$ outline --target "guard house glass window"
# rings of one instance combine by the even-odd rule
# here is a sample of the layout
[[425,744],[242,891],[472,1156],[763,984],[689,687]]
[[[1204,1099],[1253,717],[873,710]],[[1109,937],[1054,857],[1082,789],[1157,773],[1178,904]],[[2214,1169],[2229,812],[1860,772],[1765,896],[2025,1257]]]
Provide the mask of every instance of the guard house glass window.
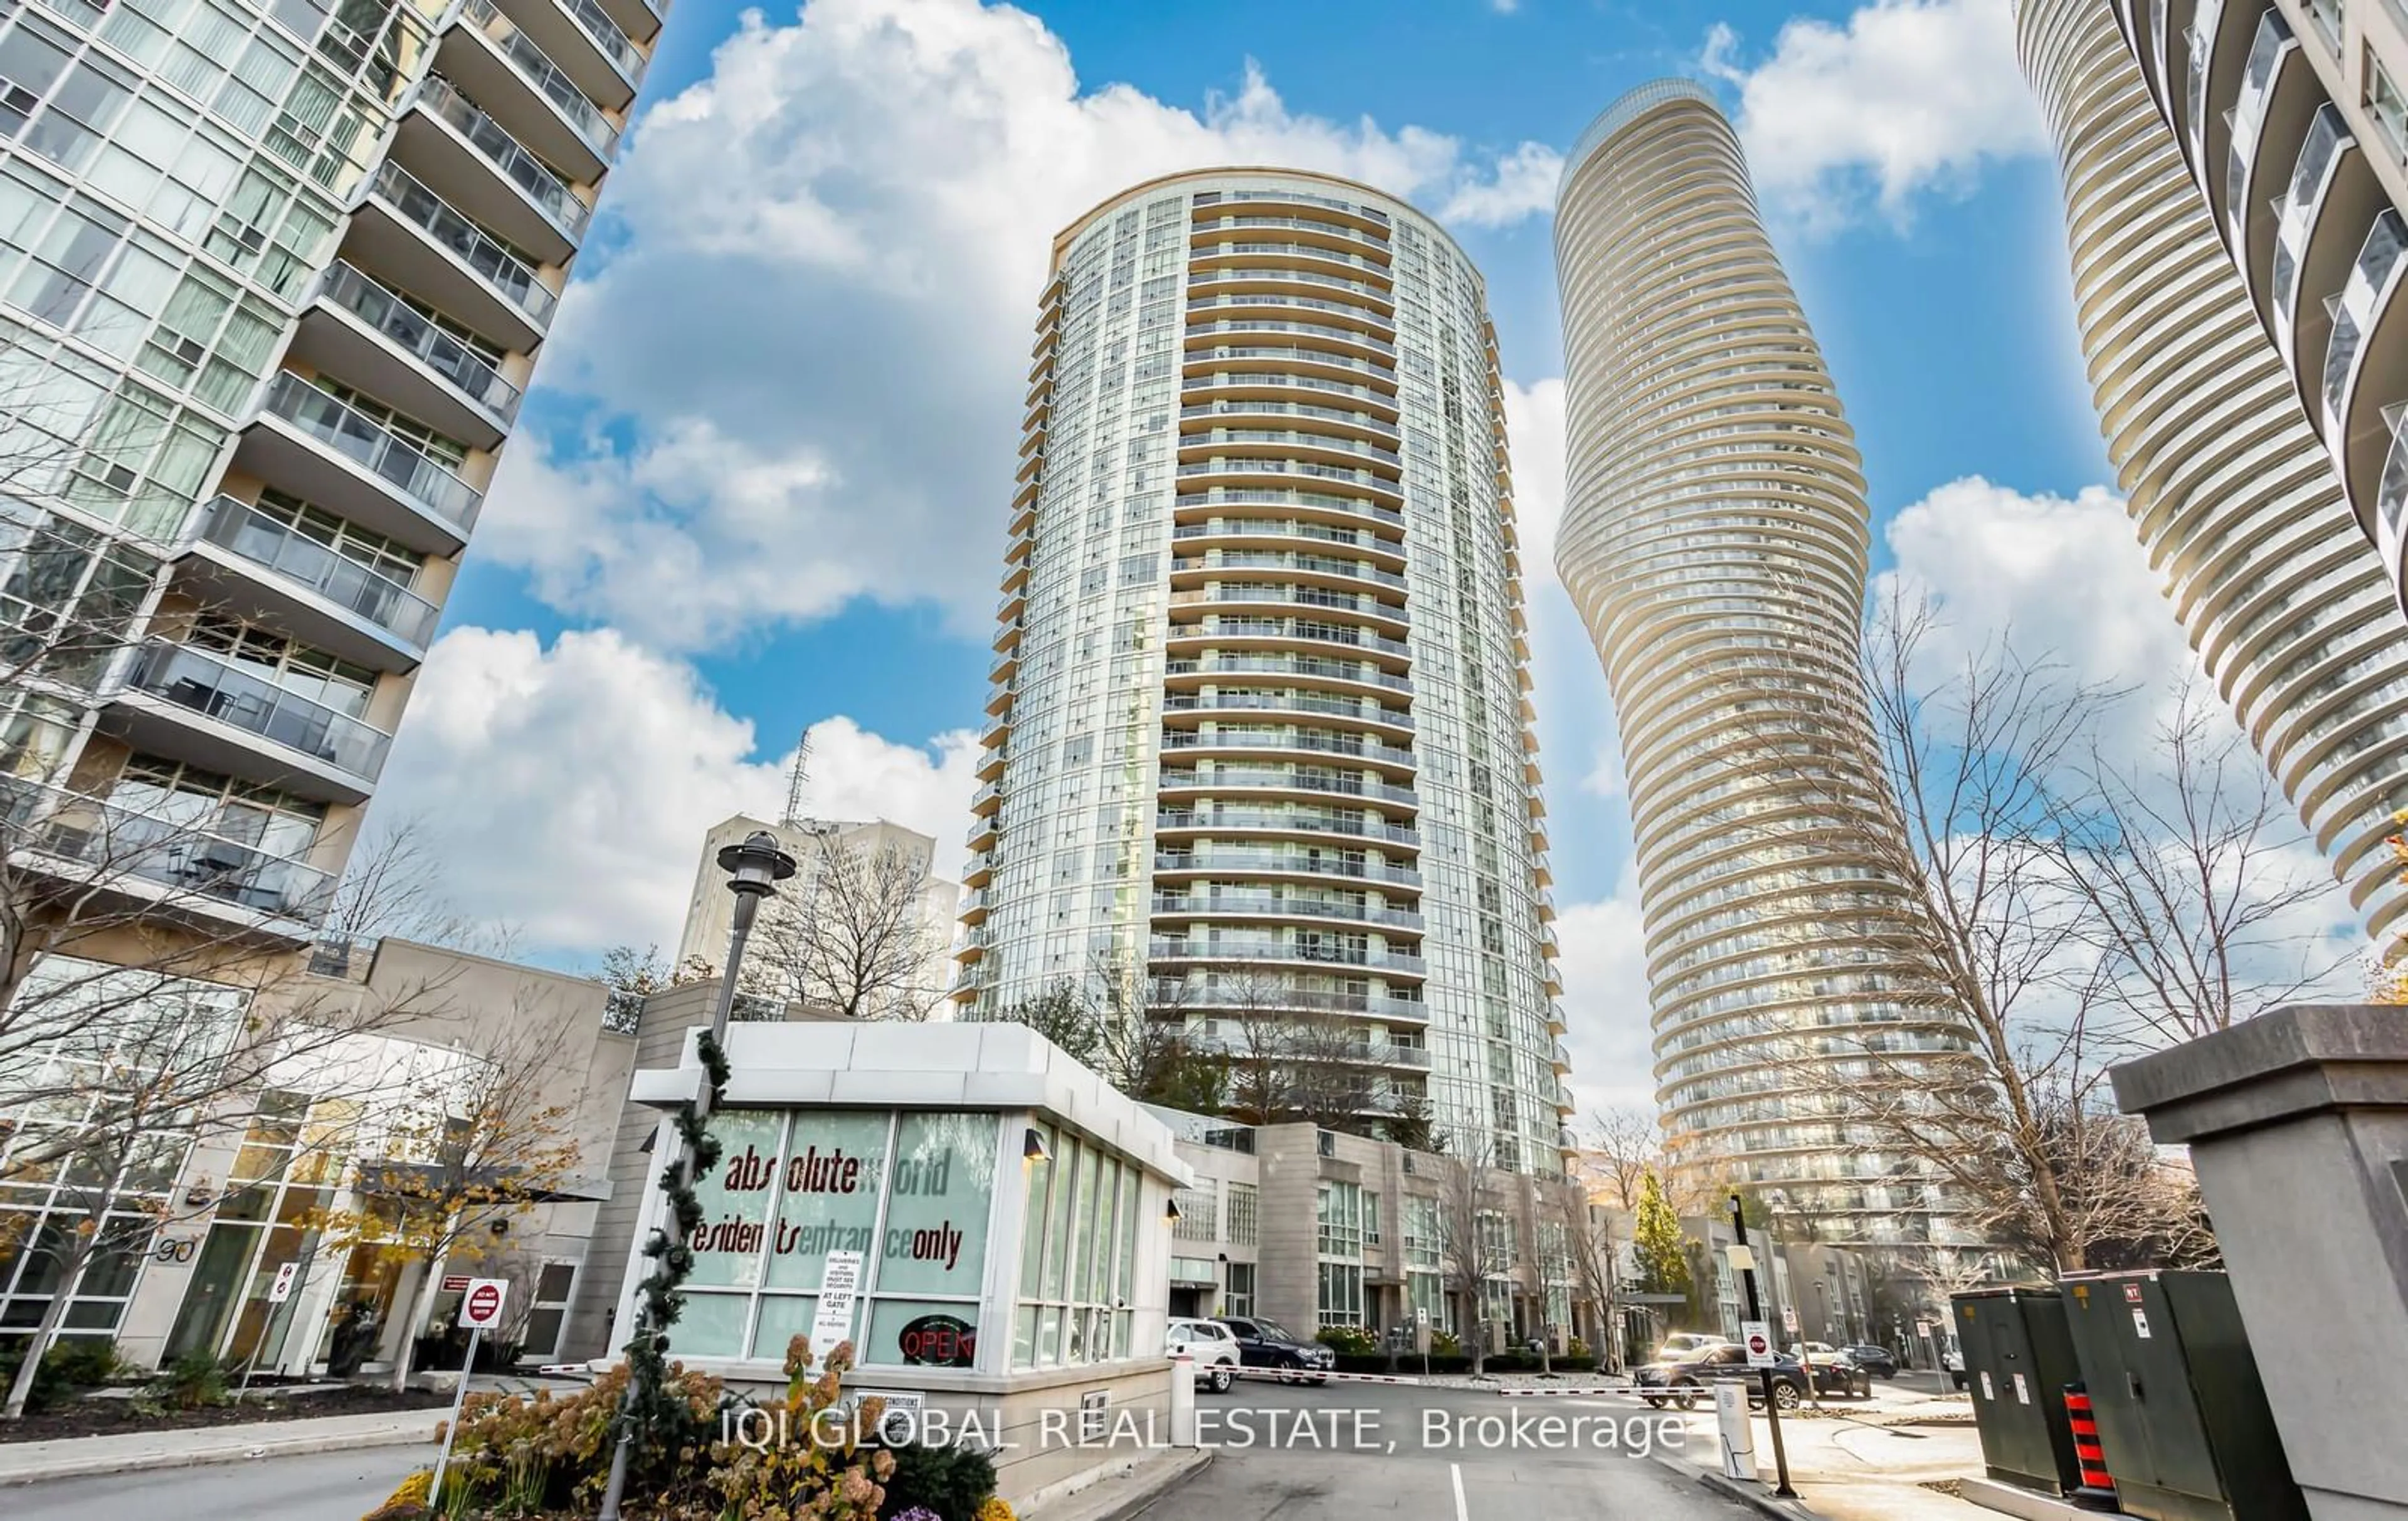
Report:
[[1027,1164],[1028,1193],[1024,1220],[1024,1252],[1020,1299],[1014,1309],[1012,1367],[1081,1366],[1127,1356],[1133,1312],[1125,1306],[1134,1294],[1138,1233],[1145,1225],[1140,1206],[1141,1171],[1069,1132],[1040,1126],[1051,1158]]
[[693,1241],[696,1257],[677,1334],[681,1356],[780,1361],[794,1337],[810,1335],[831,1253],[860,1253],[862,1276],[853,1316],[845,1333],[862,1366],[969,1366],[975,1357],[999,1125],[996,1115],[820,1110],[801,1118],[782,1112],[729,1110],[712,1117],[724,1156],[712,1175],[696,1181],[705,1218]]

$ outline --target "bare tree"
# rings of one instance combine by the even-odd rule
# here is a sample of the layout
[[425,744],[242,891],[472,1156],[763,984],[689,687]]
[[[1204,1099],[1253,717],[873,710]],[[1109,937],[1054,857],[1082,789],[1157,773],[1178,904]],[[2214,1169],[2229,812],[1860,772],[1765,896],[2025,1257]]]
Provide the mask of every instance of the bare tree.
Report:
[[1593,1200],[1589,1188],[1576,1178],[1558,1184],[1542,1184],[1544,1208],[1562,1227],[1572,1278],[1580,1296],[1591,1306],[1601,1369],[1618,1371],[1621,1364],[1618,1329],[1619,1296],[1614,1270],[1615,1253],[1612,1215]]
[[2145,1048],[2197,1039],[2329,985],[2353,957],[2321,941],[2312,928],[2333,921],[2336,886],[2267,769],[2236,729],[2221,722],[2186,684],[2171,715],[2156,726],[2152,766],[2118,767],[2093,741],[2074,796],[2059,807],[2047,840],[2078,900],[2080,935],[2112,974],[2101,983],[2101,1012],[2113,1021],[2098,1033]]
[[1492,1164],[1491,1141],[1484,1135],[1463,1137],[1439,1189],[1439,1225],[1446,1283],[1458,1298],[1475,1377],[1484,1372],[1487,1345],[1488,1284],[1506,1278],[1512,1267],[1514,1232],[1495,1186],[1498,1174]]
[[938,961],[945,948],[944,932],[927,914],[928,863],[919,854],[893,846],[872,849],[829,838],[805,868],[802,883],[756,930],[745,979],[762,992],[853,1017],[924,1021],[948,991]]
[[1882,1024],[1819,1027],[1773,1014],[1755,1026],[1797,1121],[1825,1120],[1857,1147],[1899,1158],[1895,1175],[1872,1184],[1951,1212],[1987,1240],[2063,1272],[2086,1267],[2109,1223],[2141,1203],[2110,1191],[2146,1172],[2096,1173],[2090,1159],[2120,1143],[2100,1099],[2107,1063],[2182,1030],[2214,1028],[2257,1012],[2301,986],[2302,944],[2285,934],[2309,896],[2265,882],[2265,862],[2288,845],[2279,809],[2264,793],[2224,796],[2234,764],[2185,709],[2164,733],[2164,776],[2133,776],[2107,767],[2094,738],[2126,694],[2076,681],[2001,640],[1975,647],[1935,676],[1938,623],[1929,609],[1895,597],[1880,610],[1862,651],[1870,726],[1836,719],[1759,738],[1759,753],[1891,888],[1883,912],[1861,926],[1888,962],[1881,989],[1899,1015]]
[[1593,1111],[1582,1139],[1584,1152],[1578,1168],[1606,1192],[1616,1209],[1635,1212],[1650,1172],[1662,1176],[1670,1169],[1662,1127],[1654,1113],[1633,1106],[1613,1106]]
[[361,1123],[362,1147],[346,1179],[358,1204],[312,1220],[331,1248],[378,1243],[423,1265],[416,1294],[407,1312],[391,1377],[394,1389],[405,1388],[412,1369],[413,1335],[425,1317],[446,1262],[479,1262],[500,1251],[509,1227],[562,1188],[581,1162],[574,1104],[562,1097],[556,1079],[556,1030],[520,1002],[507,1021],[488,1022],[471,1045],[446,1050],[428,1047],[415,1054],[409,1070],[381,1075],[375,1102]]

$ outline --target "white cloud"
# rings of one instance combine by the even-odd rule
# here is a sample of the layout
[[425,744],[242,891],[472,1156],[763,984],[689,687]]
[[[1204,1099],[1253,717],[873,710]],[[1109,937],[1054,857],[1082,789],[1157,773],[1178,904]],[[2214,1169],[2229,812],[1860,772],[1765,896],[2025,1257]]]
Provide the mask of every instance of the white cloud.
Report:
[[1570,1081],[1583,1117],[1610,1106],[1655,1110],[1650,1001],[1646,974],[1645,936],[1634,872],[1627,870],[1614,894],[1606,899],[1565,907],[1556,923],[1569,1048],[1572,1064]]
[[1756,186],[1776,214],[1824,231],[1861,216],[1870,205],[1893,221],[1905,221],[1916,194],[1966,192],[1985,163],[2045,151],[2049,144],[2039,112],[2016,65],[2010,0],[1876,0],[1855,10],[1843,25],[1808,17],[1784,23],[1769,55],[1752,65],[1742,61],[1739,35],[1720,22],[1709,32],[1701,65],[1741,87],[1740,128]]
[[1093,205],[1154,175],[1204,165],[1261,164],[1324,170],[1379,184],[1466,226],[1510,222],[1551,208],[1555,158],[1529,143],[1485,162],[1444,134],[1296,114],[1251,65],[1238,89],[1189,112],[1120,84],[1082,90],[1064,43],[1026,12],[968,0],[810,0],[793,25],[773,26],[753,11],[716,51],[710,76],[645,113],[605,203],[626,237],[565,300],[544,380],[585,400],[583,436],[522,443],[508,455],[479,551],[527,569],[540,596],[660,647],[702,648],[762,624],[820,616],[851,598],[939,602],[967,632],[985,624],[1002,538],[1034,308],[1054,233]]
[[[510,921],[532,949],[575,956],[618,942],[675,944],[704,830],[734,812],[770,813],[782,806],[790,754],[756,757],[752,725],[724,710],[688,666],[638,649],[613,632],[565,633],[547,650],[533,634],[465,627],[446,634],[429,655],[379,797],[378,817],[421,819],[446,870],[445,891],[464,914],[480,922]],[[886,817],[937,838],[939,871],[957,872],[977,746],[967,732],[943,736],[929,749],[891,743],[839,716],[813,725],[808,810],[824,817]]]

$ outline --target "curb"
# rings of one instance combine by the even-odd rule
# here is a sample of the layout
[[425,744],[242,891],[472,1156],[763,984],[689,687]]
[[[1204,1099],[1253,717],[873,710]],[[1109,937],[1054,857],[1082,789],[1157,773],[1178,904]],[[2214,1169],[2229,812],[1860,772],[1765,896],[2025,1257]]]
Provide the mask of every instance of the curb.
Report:
[[1784,1521],[1824,1521],[1823,1517],[1800,1501],[1773,1499],[1760,1485],[1731,1481],[1715,1471],[1698,1468],[1684,1461],[1658,1454],[1654,1459],[1674,1473],[1692,1477],[1699,1485],[1759,1514]]
[[167,1452],[108,1454],[71,1456],[13,1470],[7,1467],[5,1449],[0,1449],[0,1489],[52,1481],[151,1471],[339,1451],[433,1443],[435,1429],[450,1413],[434,1413],[426,1425],[386,1431],[336,1435],[313,1433]]
[[[1050,1503],[1041,1501],[1018,1512],[1032,1521],[1129,1521],[1154,1504],[1173,1485],[1212,1463],[1215,1454],[1211,1448],[1170,1449],[1170,1456],[1135,1466],[1120,1473],[1107,1473]],[[1095,1492],[1124,1478],[1131,1485],[1129,1493],[1098,1498]]]

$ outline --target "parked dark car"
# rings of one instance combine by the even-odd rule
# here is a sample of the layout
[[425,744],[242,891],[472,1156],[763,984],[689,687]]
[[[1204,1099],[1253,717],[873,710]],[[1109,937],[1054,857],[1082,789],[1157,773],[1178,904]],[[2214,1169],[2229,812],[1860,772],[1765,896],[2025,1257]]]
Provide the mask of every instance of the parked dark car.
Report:
[[[1713,1383],[1738,1382],[1747,1387],[1751,1405],[1762,1404],[1762,1370],[1749,1364],[1744,1347],[1727,1345],[1705,1349],[1685,1358],[1645,1365],[1632,1373],[1633,1387],[1653,1407],[1661,1408],[1668,1402],[1687,1411],[1705,1399]],[[1816,1360],[1813,1378],[1818,1396],[1870,1398],[1870,1376],[1846,1359]],[[1808,1375],[1797,1357],[1782,1354],[1771,1368],[1774,1402],[1784,1411],[1797,1408],[1807,1398]]]
[[1841,1348],[1850,1358],[1874,1377],[1885,1380],[1894,1379],[1898,1372],[1898,1363],[1892,1353],[1886,1348],[1870,1344],[1860,1344]]
[[1241,1365],[1284,1370],[1303,1381],[1326,1385],[1336,1356],[1329,1347],[1297,1337],[1277,1323],[1262,1317],[1222,1317],[1218,1323],[1228,1328],[1238,1342]]

